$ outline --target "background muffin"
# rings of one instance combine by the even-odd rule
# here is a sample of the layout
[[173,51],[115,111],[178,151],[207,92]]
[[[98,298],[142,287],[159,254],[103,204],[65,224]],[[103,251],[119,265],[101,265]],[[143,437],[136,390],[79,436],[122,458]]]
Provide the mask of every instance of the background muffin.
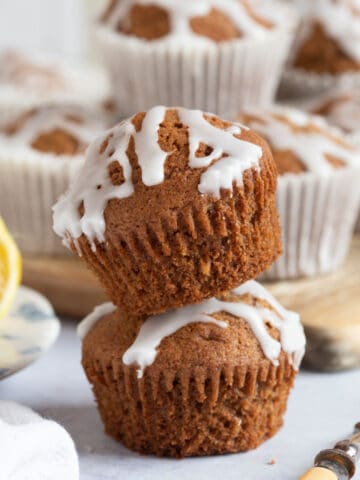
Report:
[[322,92],[326,89],[341,85],[348,86],[360,86],[360,9],[355,0],[319,0],[315,2],[311,0],[295,0],[302,17],[302,22],[291,58],[289,69],[285,75],[282,94],[296,96]]
[[[159,104],[196,108],[221,114],[238,111],[239,106],[269,103],[273,98],[293,34],[296,22],[294,11],[280,2],[259,0],[250,2],[246,0],[206,0],[202,2],[169,0],[112,0],[97,25],[97,38],[102,56],[111,75],[114,93],[121,111],[127,116]],[[273,55],[267,55],[270,48]]]
[[340,130],[330,126],[320,117],[309,115],[298,110],[281,107],[275,107],[267,110],[253,110],[240,115],[239,119],[261,134],[269,141],[280,175],[277,194],[277,204],[283,231],[284,254],[271,268],[266,274],[266,278],[291,278],[306,275],[313,275],[332,271],[340,265],[347,255],[359,207],[360,193],[358,186],[360,178],[360,152],[348,142]]
[[[316,114],[324,116],[329,123],[341,128],[344,132],[348,134],[348,140],[360,148],[360,92],[355,90],[351,91],[343,91],[339,90],[328,94],[322,98],[312,101],[309,106],[309,110]],[[360,215],[359,213],[356,230],[360,232]]]
[[80,327],[84,337],[82,363],[95,395],[106,432],[130,448],[143,453],[178,457],[230,453],[256,448],[280,428],[288,396],[304,351],[305,337],[297,315],[284,309],[256,282],[249,282],[217,299],[151,318],[128,318],[117,311],[103,315],[101,309]]
[[71,177],[83,161],[85,151],[90,141],[106,127],[105,119],[94,117],[78,107],[43,106],[29,110],[0,125],[0,213],[4,218],[23,252],[34,254],[49,254],[66,253],[58,238],[53,234],[51,208],[61,194],[66,190]]
[[266,142],[249,130],[200,111],[156,107],[145,113],[140,113],[115,127],[91,145],[83,168],[65,196],[54,206],[54,229],[67,243],[80,254],[100,279],[112,301],[123,310],[141,314],[160,313],[171,308],[201,301],[254,277],[268,267],[281,252],[280,231],[275,204],[276,168]]
[[104,71],[96,67],[74,65],[61,59],[38,54],[29,56],[12,50],[0,52],[0,121],[6,121],[13,116],[22,113],[22,111],[48,104],[75,104],[88,109],[101,109],[104,102],[108,100],[110,93],[110,87],[108,79]]

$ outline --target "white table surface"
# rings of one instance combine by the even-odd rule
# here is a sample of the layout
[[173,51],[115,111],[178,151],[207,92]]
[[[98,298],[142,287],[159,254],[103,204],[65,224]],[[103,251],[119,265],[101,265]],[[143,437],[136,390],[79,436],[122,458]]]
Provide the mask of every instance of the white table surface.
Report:
[[[171,460],[140,456],[127,450],[103,434],[102,426],[88,385],[80,365],[80,342],[75,333],[75,324],[65,323],[58,343],[44,357],[24,371],[0,382],[0,399],[17,401],[30,407],[62,424],[74,438],[80,457],[81,480],[134,480],[172,479],[191,480],[220,479],[233,480],[296,480],[310,465],[314,456],[319,450],[331,446],[338,440],[350,433],[355,423],[360,420],[360,371],[337,374],[321,374],[302,372],[299,376],[290,400],[284,427],[279,434],[255,451],[244,454],[195,459]],[[273,465],[267,464],[273,459],[277,462]],[[360,479],[360,472],[355,478]]]

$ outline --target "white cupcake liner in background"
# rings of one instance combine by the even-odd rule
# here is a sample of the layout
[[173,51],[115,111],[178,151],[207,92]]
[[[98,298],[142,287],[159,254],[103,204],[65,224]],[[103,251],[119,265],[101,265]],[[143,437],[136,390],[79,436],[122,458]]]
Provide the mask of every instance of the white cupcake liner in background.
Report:
[[52,230],[52,207],[58,199],[68,188],[70,179],[81,165],[83,157],[79,156],[69,158],[34,152],[25,149],[14,151],[7,149],[0,152],[0,214],[4,219],[9,229],[15,237],[20,249],[23,253],[37,255],[65,255],[67,250]]
[[308,173],[297,175],[287,175],[279,178],[277,197],[277,204],[283,232],[283,254],[261,278],[263,280],[291,279],[306,276],[313,276],[331,272],[338,268],[344,261],[348,253],[360,203],[360,169],[349,167],[325,177],[320,177],[312,173]]
[[360,88],[360,72],[350,72],[337,75],[329,74],[318,74],[313,72],[309,72],[301,69],[289,68],[284,71],[280,85],[279,94],[280,99],[308,97],[316,95],[322,95],[329,91],[339,89],[343,90]]
[[220,114],[235,113],[245,106],[254,105],[266,105],[273,101],[287,55],[293,39],[297,18],[289,8],[288,25],[277,27],[262,39],[242,39],[216,44],[212,42],[194,41],[189,48],[179,42],[165,40],[150,42],[115,32],[104,26],[97,27],[96,36],[100,52],[111,76],[114,96],[122,113],[126,116],[132,115],[136,112],[146,110],[155,105],[179,106],[199,109]]

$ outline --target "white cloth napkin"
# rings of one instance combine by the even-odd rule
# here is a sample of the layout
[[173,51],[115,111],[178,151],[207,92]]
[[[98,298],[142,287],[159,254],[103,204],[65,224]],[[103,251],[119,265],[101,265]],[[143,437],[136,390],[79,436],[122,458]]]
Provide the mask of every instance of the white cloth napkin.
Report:
[[68,433],[56,422],[44,419],[28,408],[12,402],[0,401],[0,480],[79,480],[79,469],[78,458],[74,444]]

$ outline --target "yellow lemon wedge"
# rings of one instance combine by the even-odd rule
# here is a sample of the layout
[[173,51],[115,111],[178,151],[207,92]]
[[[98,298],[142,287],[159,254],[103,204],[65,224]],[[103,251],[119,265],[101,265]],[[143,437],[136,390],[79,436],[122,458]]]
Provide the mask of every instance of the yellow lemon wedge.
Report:
[[13,239],[7,229],[3,220],[0,215],[0,320],[7,315],[12,305],[16,292],[21,280],[22,266],[21,256],[17,247]]

